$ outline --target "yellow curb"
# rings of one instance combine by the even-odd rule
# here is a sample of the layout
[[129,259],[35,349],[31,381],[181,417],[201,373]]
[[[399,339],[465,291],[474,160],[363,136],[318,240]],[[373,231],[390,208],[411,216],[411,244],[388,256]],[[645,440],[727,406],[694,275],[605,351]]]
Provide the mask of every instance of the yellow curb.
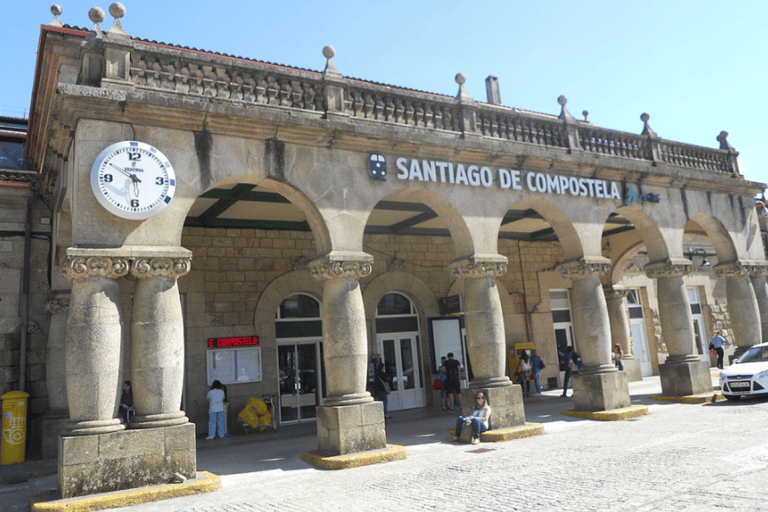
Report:
[[[489,430],[481,433],[480,442],[496,442],[507,441],[537,435],[545,434],[544,425],[537,423],[526,423],[523,425],[502,429]],[[448,434],[455,437],[455,429],[448,429]]]
[[506,441],[537,435],[545,434],[544,426],[539,423],[525,423],[524,425],[503,429],[490,430],[481,433],[481,442],[495,442]]
[[569,410],[567,411],[562,411],[561,414],[580,418],[602,421],[618,421],[637,417],[648,414],[648,407],[644,405],[632,405],[628,407],[610,410],[593,412]]
[[133,489],[117,491],[82,497],[70,498],[44,502],[34,502],[35,496],[31,499],[30,507],[33,512],[64,511],[87,511],[121,507],[213,491],[221,487],[221,477],[205,471],[197,471],[197,477],[182,483],[164,484],[149,486]]
[[316,452],[305,452],[299,455],[302,460],[321,469],[346,469],[363,466],[405,459],[407,455],[407,451],[405,447],[397,445],[387,445],[384,449],[362,452],[349,455],[329,456],[323,456]]
[[691,404],[698,404],[721,401],[726,400],[726,399],[721,392],[709,392],[705,393],[685,396],[657,396],[659,395],[650,396],[651,399],[662,401]]

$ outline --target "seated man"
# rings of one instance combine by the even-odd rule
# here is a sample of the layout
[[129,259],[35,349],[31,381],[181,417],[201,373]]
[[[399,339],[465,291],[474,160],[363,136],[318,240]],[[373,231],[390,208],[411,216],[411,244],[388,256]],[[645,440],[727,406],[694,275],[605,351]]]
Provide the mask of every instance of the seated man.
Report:
[[481,433],[489,429],[489,420],[491,412],[491,407],[487,404],[483,393],[478,393],[475,406],[471,416],[458,416],[456,424],[455,435],[452,439],[453,442],[458,441],[461,434],[461,430],[465,423],[470,424],[473,429],[472,445],[479,443]]

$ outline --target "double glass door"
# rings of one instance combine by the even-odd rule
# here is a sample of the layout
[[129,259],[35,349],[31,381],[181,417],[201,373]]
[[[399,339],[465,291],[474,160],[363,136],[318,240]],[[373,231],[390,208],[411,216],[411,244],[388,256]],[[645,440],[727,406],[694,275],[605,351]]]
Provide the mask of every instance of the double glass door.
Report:
[[279,424],[297,423],[316,419],[316,406],[322,405],[323,391],[321,370],[322,366],[321,342],[317,341],[311,342],[302,341],[295,343],[281,343],[278,348],[279,410]]
[[400,410],[421,407],[425,406],[425,394],[423,380],[419,369],[418,340],[418,333],[389,333],[378,335],[379,342],[382,352],[386,371],[392,379],[391,390],[389,397],[389,410]]

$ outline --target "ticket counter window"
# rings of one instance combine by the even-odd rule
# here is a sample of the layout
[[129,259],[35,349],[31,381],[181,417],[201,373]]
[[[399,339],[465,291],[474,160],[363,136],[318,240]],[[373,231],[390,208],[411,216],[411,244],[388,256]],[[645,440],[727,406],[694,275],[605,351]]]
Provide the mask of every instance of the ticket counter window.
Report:
[[315,407],[321,405],[326,393],[323,374],[322,353],[322,330],[320,304],[318,300],[308,294],[295,294],[286,298],[280,305],[276,314],[275,324],[277,345],[279,402],[278,407],[280,424],[287,424],[314,421],[316,416]]

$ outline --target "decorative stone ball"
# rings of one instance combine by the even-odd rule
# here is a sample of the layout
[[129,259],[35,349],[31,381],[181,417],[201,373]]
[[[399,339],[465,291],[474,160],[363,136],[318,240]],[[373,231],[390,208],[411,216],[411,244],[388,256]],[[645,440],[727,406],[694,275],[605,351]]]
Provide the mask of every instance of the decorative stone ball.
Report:
[[568,100],[567,96],[563,95],[560,95],[557,100],[558,104],[562,106],[566,105]]
[[649,114],[645,113],[642,113],[640,117],[640,118],[643,122],[647,122],[648,121],[650,117]]
[[455,78],[455,82],[460,85],[462,85],[466,83],[467,77],[465,74],[460,72],[461,73],[456,74]]
[[95,23],[100,23],[104,21],[105,17],[105,13],[100,7],[94,7],[89,10],[88,15],[90,20]]
[[63,12],[63,10],[61,6],[57,4],[53,4],[50,8],[51,13],[55,16],[60,16]]
[[122,3],[115,2],[110,5],[109,10],[110,15],[118,19],[123,17],[126,13],[126,9]]
[[328,45],[323,48],[322,53],[325,58],[330,59],[334,57],[335,55],[335,49],[332,45]]

